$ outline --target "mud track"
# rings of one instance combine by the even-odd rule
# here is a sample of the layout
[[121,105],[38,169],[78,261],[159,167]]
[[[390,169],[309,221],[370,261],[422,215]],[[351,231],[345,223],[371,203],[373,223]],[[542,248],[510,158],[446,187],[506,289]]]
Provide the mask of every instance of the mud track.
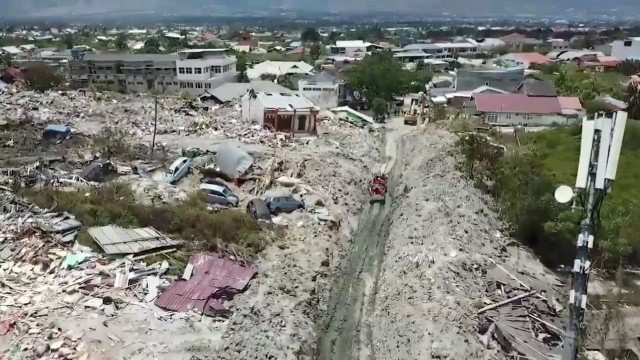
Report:
[[343,261],[341,272],[336,278],[329,301],[328,312],[320,332],[315,358],[321,360],[364,359],[375,359],[373,330],[370,322],[373,318],[380,271],[384,258],[385,246],[389,233],[393,187],[396,182],[396,155],[402,131],[390,127],[385,137],[386,164],[384,168],[388,174],[388,189],[385,203],[374,203],[367,206],[361,215],[358,228],[353,237],[349,255]]

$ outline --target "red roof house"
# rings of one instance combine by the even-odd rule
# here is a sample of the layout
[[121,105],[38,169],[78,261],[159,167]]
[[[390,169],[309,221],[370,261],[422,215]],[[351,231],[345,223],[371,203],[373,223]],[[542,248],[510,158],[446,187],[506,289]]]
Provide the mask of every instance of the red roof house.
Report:
[[480,94],[474,97],[474,101],[477,112],[481,117],[485,123],[512,126],[516,125],[533,126],[567,125],[575,122],[579,120],[579,115],[582,107],[578,99],[570,98],[548,97],[534,97],[521,94]]
[[521,52],[519,53],[511,53],[504,56],[505,58],[510,59],[522,64],[527,68],[532,65],[545,64],[549,64],[553,61],[541,54],[536,52]]

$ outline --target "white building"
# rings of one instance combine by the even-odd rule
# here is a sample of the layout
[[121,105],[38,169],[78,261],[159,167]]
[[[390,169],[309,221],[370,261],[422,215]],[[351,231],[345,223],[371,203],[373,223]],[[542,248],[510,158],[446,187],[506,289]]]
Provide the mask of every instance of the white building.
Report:
[[264,61],[264,62],[257,64],[252,68],[247,70],[247,77],[252,80],[260,79],[263,76],[269,75],[277,77],[289,74],[298,74],[307,75],[311,74],[313,70],[313,66],[301,61],[296,62],[288,61]]
[[336,41],[335,45],[328,46],[328,48],[330,55],[338,55],[345,56],[349,58],[359,59],[363,58],[366,54],[376,50],[380,50],[385,48],[378,45],[360,40],[350,40],[348,41]]
[[640,60],[640,37],[636,37],[623,40],[618,40],[611,43],[611,56],[612,56],[621,60],[629,59],[632,60]]
[[298,93],[309,100],[321,109],[330,109],[338,106],[340,90],[340,86],[337,82],[329,81],[299,80],[298,85]]
[[418,54],[421,52],[430,55],[429,58],[438,59],[445,59],[456,58],[460,56],[472,56],[479,53],[479,48],[477,44],[468,41],[466,42],[429,43],[427,44],[411,44],[395,51],[398,58],[399,54],[407,53]]
[[206,90],[215,88],[225,83],[233,81],[237,75],[236,68],[236,57],[225,55],[225,49],[193,49],[178,52],[178,58],[176,61],[177,74],[176,78],[179,84],[179,88],[181,92],[185,91],[193,95],[198,95],[202,93]]
[[289,93],[283,93],[257,92],[250,90],[242,99],[242,105],[241,118],[246,122],[259,124],[264,128],[274,131],[293,133],[316,133],[316,122],[319,109],[309,100],[297,94]]

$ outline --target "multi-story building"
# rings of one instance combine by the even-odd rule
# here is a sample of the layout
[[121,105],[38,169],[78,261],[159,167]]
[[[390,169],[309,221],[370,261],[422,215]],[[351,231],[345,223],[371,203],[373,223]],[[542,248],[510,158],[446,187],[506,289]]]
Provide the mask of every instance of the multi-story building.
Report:
[[178,58],[176,62],[177,74],[177,79],[180,92],[186,91],[194,95],[200,94],[206,90],[215,88],[225,83],[234,81],[237,74],[236,69],[236,57],[225,55],[225,49],[195,49],[191,50],[185,50],[178,52]]
[[185,50],[175,54],[160,54],[84,53],[74,57],[70,64],[70,75],[72,84],[76,87],[103,86],[117,90],[129,92],[189,93],[193,95],[199,95],[207,89],[212,89],[226,82],[232,81],[236,73],[235,67],[236,61],[235,57],[225,55],[224,50],[214,49],[204,49],[202,50]]
[[163,93],[175,92],[178,87],[178,83],[176,79],[176,55],[160,54],[136,54],[104,53],[100,54],[86,53],[79,59],[73,60],[70,65],[70,73],[72,85],[76,87],[102,86],[116,90],[131,92],[148,92],[157,91]]

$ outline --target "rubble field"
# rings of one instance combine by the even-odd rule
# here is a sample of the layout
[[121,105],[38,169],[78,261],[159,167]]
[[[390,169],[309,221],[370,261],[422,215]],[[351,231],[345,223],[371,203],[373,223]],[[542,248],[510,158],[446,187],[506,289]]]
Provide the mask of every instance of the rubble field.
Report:
[[[366,188],[369,174],[380,164],[380,131],[361,129],[329,117],[318,124],[319,136],[297,137],[261,130],[257,125],[240,123],[238,106],[218,107],[172,98],[160,99],[157,139],[166,158],[150,157],[138,151],[134,159],[111,157],[115,173],[104,181],[130,185],[136,201],[147,206],[180,202],[196,191],[220,144],[231,143],[250,152],[254,163],[241,180],[226,183],[241,200],[238,209],[214,211],[243,211],[250,198],[289,193],[305,202],[306,209],[275,216],[265,230],[280,237],[257,256],[240,261],[235,254],[225,254],[234,262],[254,266],[257,272],[246,287],[232,293],[220,292],[220,304],[209,308],[220,312],[206,317],[197,311],[173,312],[162,308],[182,309],[185,300],[158,297],[176,284],[191,281],[187,271],[192,263],[198,276],[198,258],[192,257],[184,271],[174,268],[176,258],[189,258],[191,247],[150,250],[149,254],[104,255],[105,245],[88,247],[77,241],[78,223],[72,213],[58,213],[59,209],[40,209],[13,191],[13,187],[28,184],[44,191],[52,185],[48,178],[65,179],[56,183],[56,190],[80,192],[101,188],[104,184],[82,181],[83,170],[103,155],[94,142],[104,128],[119,128],[133,148],[150,141],[153,127],[153,99],[149,97],[103,94],[9,92],[0,96],[0,107],[7,125],[2,128],[2,139],[18,138],[23,133],[29,141],[12,143],[14,153],[0,156],[0,163],[24,152],[34,157],[16,163],[16,168],[1,177],[0,225],[9,231],[0,238],[0,354],[8,359],[207,359],[214,352],[219,359],[296,359],[313,347],[320,294],[325,290],[357,224],[357,217],[367,199]],[[184,154],[193,158],[193,172],[174,186],[163,181],[164,170],[173,159]],[[53,123],[71,127],[71,136],[43,146],[42,130]],[[14,180],[35,173],[34,183]],[[116,231],[107,226],[99,231],[106,233]],[[49,154],[63,155],[43,161]],[[91,236],[98,237],[100,233],[92,229]],[[133,229],[147,233],[154,229]],[[154,236],[140,240],[156,241]],[[137,246],[133,237],[130,244]]]
[[[213,353],[217,359],[311,359],[315,358],[454,359],[506,358],[516,352],[536,359],[560,351],[562,308],[557,294],[561,283],[528,252],[516,246],[491,208],[491,201],[458,172],[454,135],[438,126],[404,127],[398,117],[385,129],[356,127],[327,115],[318,125],[318,136],[293,136],[265,131],[255,124],[241,123],[238,105],[221,107],[177,98],[162,98],[159,102],[157,153],[152,158],[148,147],[153,131],[154,98],[141,95],[10,92],[0,96],[0,139],[8,150],[0,156],[0,283],[0,354],[7,359],[208,359]],[[251,164],[235,180],[219,178],[240,200],[237,209],[210,208],[219,216],[244,211],[251,198],[290,194],[305,203],[305,209],[273,215],[269,223],[260,223],[263,250],[253,255],[221,246],[221,253],[204,252],[195,239],[172,238],[147,224],[131,229],[83,224],[73,216],[73,209],[40,208],[20,196],[19,186],[89,194],[112,182],[129,186],[133,202],[151,207],[167,204],[189,204],[204,178],[217,173],[218,157],[226,146],[242,149]],[[390,172],[390,194],[385,206],[369,205],[368,180],[383,167]],[[166,167],[179,156],[190,157],[193,170],[173,185],[166,182]],[[120,145],[136,151],[104,153],[103,129],[118,129]],[[86,181],[88,166],[107,160],[113,173],[99,181]],[[43,130],[54,123],[70,127],[70,136],[51,142],[42,140]],[[76,235],[80,232],[97,246],[88,247]],[[203,275],[225,273],[220,279]]]

